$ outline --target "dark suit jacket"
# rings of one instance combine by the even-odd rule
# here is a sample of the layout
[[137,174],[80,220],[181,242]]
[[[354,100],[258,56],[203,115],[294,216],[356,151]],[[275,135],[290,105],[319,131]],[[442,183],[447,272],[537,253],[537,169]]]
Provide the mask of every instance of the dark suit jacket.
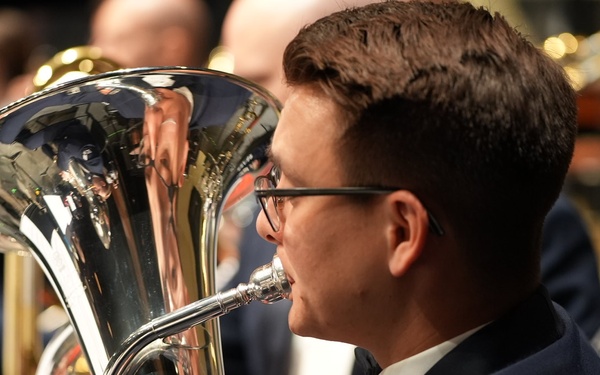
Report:
[[552,300],[562,306],[582,329],[588,338],[592,338],[600,328],[600,286],[596,254],[584,222],[576,209],[566,196],[561,195],[547,216],[545,222],[542,243],[541,272],[542,282],[547,288]]
[[585,336],[574,322],[562,308],[556,304],[552,303],[544,287],[540,287],[533,295],[508,314],[480,330],[460,344],[433,367],[426,375],[510,374],[514,375],[555,374],[600,374],[600,358],[588,342]]
[[[551,301],[544,287],[540,287],[535,293],[510,312],[478,331],[461,343],[432,367],[425,375],[485,375],[489,374],[506,375],[551,375],[578,374],[576,375],[600,374],[600,359],[579,328],[561,307]],[[358,356],[366,353],[358,351]]]

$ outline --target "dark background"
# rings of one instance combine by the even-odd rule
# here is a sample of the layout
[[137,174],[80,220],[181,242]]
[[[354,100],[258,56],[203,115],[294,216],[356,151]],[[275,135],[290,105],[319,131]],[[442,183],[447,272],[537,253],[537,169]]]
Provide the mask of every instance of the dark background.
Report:
[[[71,47],[87,44],[89,37],[89,24],[91,16],[98,0],[0,0],[0,7],[8,6],[27,11],[34,19],[35,27],[47,49],[50,57],[55,53]],[[211,47],[217,46],[218,42],[222,21],[231,0],[205,0],[211,10],[213,21],[213,32],[211,38]],[[294,0],[281,0],[285,2]]]
[[[86,44],[89,36],[89,20],[98,0],[0,0],[0,6],[10,6],[29,11],[35,21],[35,25],[47,46],[50,52],[57,52],[74,46]],[[577,34],[589,35],[600,30],[600,0],[513,0],[516,4],[520,6],[525,16],[530,29],[538,39],[567,31]],[[214,28],[211,39],[211,47],[217,46],[218,42],[222,20],[227,9],[232,0],[206,0],[212,12]],[[488,4],[492,9],[510,0],[477,1],[478,4]],[[294,0],[280,0],[284,1],[296,1]]]

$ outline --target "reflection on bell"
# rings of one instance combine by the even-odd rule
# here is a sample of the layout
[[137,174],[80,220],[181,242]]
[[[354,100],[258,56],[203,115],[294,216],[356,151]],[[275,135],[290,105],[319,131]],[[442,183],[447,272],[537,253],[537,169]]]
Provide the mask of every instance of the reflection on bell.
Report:
[[[231,294],[215,296],[216,241],[219,219],[225,205],[250,194],[252,185],[241,181],[264,172],[267,161],[267,148],[279,115],[280,106],[270,94],[237,77],[218,72],[180,68],[145,68],[100,74],[54,86],[13,104],[0,112],[0,171],[0,233],[33,255],[45,273],[69,315],[71,332],[62,331],[44,353],[38,374],[54,374],[79,347],[94,374],[117,373],[124,367],[137,369],[139,374],[222,374],[218,321],[209,316],[191,318],[186,312],[203,315],[216,306],[203,304],[218,298],[217,308],[227,307],[226,298],[245,303],[252,299],[277,300],[286,294],[285,275],[281,269],[274,274],[257,273],[257,280],[272,280],[260,285],[252,282]],[[130,341],[140,337],[149,324],[153,333],[144,345]],[[68,366],[83,369],[76,358]],[[171,318],[184,314],[174,323]],[[251,292],[246,299],[238,297]]]

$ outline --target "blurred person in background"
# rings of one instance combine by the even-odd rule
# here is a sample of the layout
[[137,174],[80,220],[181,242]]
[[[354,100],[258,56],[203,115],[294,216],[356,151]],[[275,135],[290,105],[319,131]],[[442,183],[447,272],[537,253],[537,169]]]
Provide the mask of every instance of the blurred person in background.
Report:
[[209,8],[203,0],[101,0],[91,19],[91,33],[90,44],[101,48],[105,57],[113,60],[125,68],[157,66],[177,66],[202,67],[207,63],[212,20]]
[[30,60],[35,49],[39,42],[32,20],[27,12],[11,8],[0,8],[0,108],[26,95],[25,87],[29,86],[31,78],[28,74],[32,67]]

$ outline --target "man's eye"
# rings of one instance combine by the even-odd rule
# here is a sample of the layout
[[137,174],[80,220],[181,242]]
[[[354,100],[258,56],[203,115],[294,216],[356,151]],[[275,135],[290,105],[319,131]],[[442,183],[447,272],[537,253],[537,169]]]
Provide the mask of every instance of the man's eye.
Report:
[[291,196],[293,197],[285,196],[287,197],[276,197],[276,202],[275,204],[278,210],[283,210],[286,204],[291,204],[293,207],[293,202],[296,197]]

